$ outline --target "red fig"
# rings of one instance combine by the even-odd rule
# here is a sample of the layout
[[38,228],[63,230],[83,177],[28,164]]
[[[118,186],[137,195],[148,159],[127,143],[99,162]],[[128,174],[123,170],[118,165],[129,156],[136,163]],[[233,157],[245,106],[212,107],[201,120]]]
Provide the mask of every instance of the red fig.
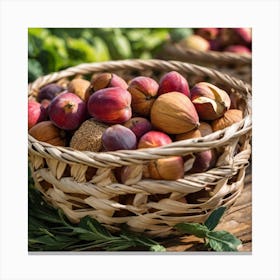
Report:
[[47,112],[47,111],[41,104],[34,100],[29,100],[28,103],[28,129],[32,128],[35,124],[39,123],[39,122],[47,120],[48,113]]
[[54,83],[50,83],[52,84],[48,84],[41,88],[38,93],[37,100],[40,102],[44,99],[52,100],[53,99],[60,93],[65,89],[63,87],[58,85]]
[[86,118],[86,103],[82,100],[76,95],[72,93],[62,93],[54,98],[48,107],[49,116],[51,121],[58,127],[62,129],[69,130],[73,130],[77,129],[80,125]]
[[132,98],[132,102],[131,104],[133,111],[134,112],[139,114],[143,116],[149,116],[151,108],[156,97],[158,90],[159,86],[157,82],[153,79],[148,77],[140,76],[138,76],[130,81],[129,84],[128,90],[131,94]]
[[87,106],[89,114],[97,120],[105,123],[109,123],[113,124],[122,123],[130,119],[132,114],[131,107],[130,108],[131,102],[131,95],[128,91],[123,89],[119,87],[110,87],[112,88],[107,88],[96,91],[95,93],[91,95],[88,101]]
[[162,77],[159,83],[158,95],[159,95],[170,92],[175,91],[182,93],[187,96],[190,97],[190,92],[188,83],[186,79],[179,73],[175,71],[170,71],[172,72],[169,72]]
[[163,146],[171,143],[172,141],[170,137],[166,134],[162,132],[153,130],[144,134],[140,139],[138,143],[138,149],[145,148],[151,148]]
[[119,124],[115,124],[107,128],[103,133],[102,138],[102,142],[103,146],[107,151],[124,150],[129,150],[136,149],[137,141],[135,134],[128,128],[124,126]]
[[252,40],[252,32],[251,28],[234,28],[235,31],[238,35],[240,39],[240,43],[245,43],[250,44]]
[[229,46],[230,45],[244,45],[248,46],[250,45],[252,40],[251,33],[251,29],[249,28],[221,28],[221,29],[217,38],[217,40],[221,46],[225,48]]
[[201,152],[195,153],[195,161],[194,161],[192,169],[190,171],[191,173],[195,173],[204,172],[211,168],[215,165],[217,157],[215,150],[207,150]]
[[139,117],[134,117],[132,118],[123,124],[126,128],[127,127],[133,131],[137,138],[138,139],[140,139],[140,137],[152,129],[152,126],[149,120],[145,118]]

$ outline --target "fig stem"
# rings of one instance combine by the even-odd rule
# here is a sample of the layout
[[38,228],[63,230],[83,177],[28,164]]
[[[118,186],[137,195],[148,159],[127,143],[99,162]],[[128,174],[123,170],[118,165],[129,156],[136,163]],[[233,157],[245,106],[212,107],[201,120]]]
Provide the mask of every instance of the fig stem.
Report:
[[73,110],[73,106],[74,108],[75,104],[70,102],[71,103],[67,103],[64,107],[64,109],[66,113],[74,111]]

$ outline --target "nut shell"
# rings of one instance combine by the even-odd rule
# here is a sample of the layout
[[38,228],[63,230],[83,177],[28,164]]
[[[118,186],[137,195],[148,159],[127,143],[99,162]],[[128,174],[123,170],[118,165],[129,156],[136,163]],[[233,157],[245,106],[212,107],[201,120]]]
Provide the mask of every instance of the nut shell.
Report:
[[101,89],[112,87],[120,87],[126,90],[128,86],[125,80],[118,76],[118,75],[111,73],[106,72],[102,73],[99,73],[95,74],[92,76],[90,84],[87,89],[85,94],[87,99],[95,92]]
[[28,131],[30,135],[39,141],[45,142],[55,146],[66,146],[66,132],[57,127],[50,121],[43,121],[38,123],[34,126]]
[[174,134],[178,134],[187,132],[199,126],[199,119],[198,115],[194,106],[188,97],[179,92],[169,92],[171,93],[166,93],[159,96],[154,103],[151,110],[151,122],[153,126],[160,130],[167,133]]
[[210,83],[204,82],[200,82],[195,85],[191,90],[191,99],[198,113],[200,120],[214,120],[222,116],[226,110],[230,108],[231,101],[229,95],[223,90]]
[[182,157],[178,156],[169,156],[171,157],[166,157],[161,159],[150,161],[148,167],[149,175],[152,179],[163,180],[176,180],[182,178],[184,175],[184,162]]
[[184,140],[188,139],[195,138],[203,137],[212,133],[213,131],[211,125],[205,122],[201,122],[198,128],[197,128],[186,133],[175,135],[176,141]]
[[102,148],[102,140],[101,140],[103,132],[105,131],[108,126],[97,121],[93,119],[89,119],[82,123],[82,124],[72,137],[70,143],[70,147],[81,151],[88,151],[97,152],[101,150]]
[[233,124],[242,120],[243,116],[243,112],[241,110],[235,109],[231,109],[227,111],[226,111],[223,117],[213,121],[212,124],[213,131],[221,130],[232,125]]
[[81,98],[81,99],[85,101],[87,100],[86,93],[87,89],[90,85],[90,82],[87,80],[79,78],[74,78],[68,85],[68,91],[75,94]]

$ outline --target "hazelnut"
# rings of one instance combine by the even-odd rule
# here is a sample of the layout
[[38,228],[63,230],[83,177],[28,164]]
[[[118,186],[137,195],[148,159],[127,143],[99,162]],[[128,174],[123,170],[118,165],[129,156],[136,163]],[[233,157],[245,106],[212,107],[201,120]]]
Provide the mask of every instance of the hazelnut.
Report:
[[75,94],[81,98],[81,99],[85,101],[86,100],[86,96],[85,96],[87,88],[89,87],[90,83],[90,82],[84,79],[80,78],[74,78],[68,85],[68,91]]
[[221,130],[237,122],[241,121],[243,117],[243,113],[241,110],[235,109],[231,109],[227,111],[226,111],[223,117],[213,121],[212,124],[213,131]]
[[152,179],[163,180],[176,180],[182,178],[184,175],[184,162],[182,157],[178,156],[172,156],[160,159],[151,161],[148,166],[149,172],[149,174]]
[[205,122],[201,122],[198,128],[192,130],[188,132],[180,134],[175,135],[176,141],[184,140],[188,139],[195,138],[203,137],[212,133],[213,131],[211,125]]

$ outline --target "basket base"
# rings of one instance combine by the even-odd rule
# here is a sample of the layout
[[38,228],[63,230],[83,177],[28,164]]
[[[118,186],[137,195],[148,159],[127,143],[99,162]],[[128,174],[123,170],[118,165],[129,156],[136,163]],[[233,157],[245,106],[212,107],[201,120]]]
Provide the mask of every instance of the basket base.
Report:
[[[223,205],[229,208],[233,205],[243,189],[246,167],[239,169],[237,174],[230,179],[226,177],[220,181],[208,191],[203,190],[186,195],[184,200],[175,200],[171,199],[172,195],[155,195],[149,196],[151,201],[147,201],[147,195],[140,194],[132,195],[122,195],[128,203],[129,198],[135,201],[136,196],[140,199],[146,196],[145,203],[145,208],[141,209],[141,204],[138,208],[142,211],[137,212],[131,205],[125,205],[108,198],[104,198],[99,202],[100,198],[94,197],[84,193],[66,193],[64,189],[65,183],[51,175],[51,172],[44,168],[33,171],[33,175],[35,186],[44,196],[51,205],[62,210],[70,221],[75,223],[79,222],[82,217],[89,216],[97,220],[113,233],[119,231],[121,225],[126,224],[131,231],[138,232],[142,232],[149,236],[165,237],[173,235],[179,236],[181,234],[174,229],[175,224],[183,222],[192,222],[203,223],[214,209]],[[69,181],[68,187],[71,188],[71,182],[72,178],[62,178]],[[96,205],[103,202],[107,206],[107,210],[103,205]]]

